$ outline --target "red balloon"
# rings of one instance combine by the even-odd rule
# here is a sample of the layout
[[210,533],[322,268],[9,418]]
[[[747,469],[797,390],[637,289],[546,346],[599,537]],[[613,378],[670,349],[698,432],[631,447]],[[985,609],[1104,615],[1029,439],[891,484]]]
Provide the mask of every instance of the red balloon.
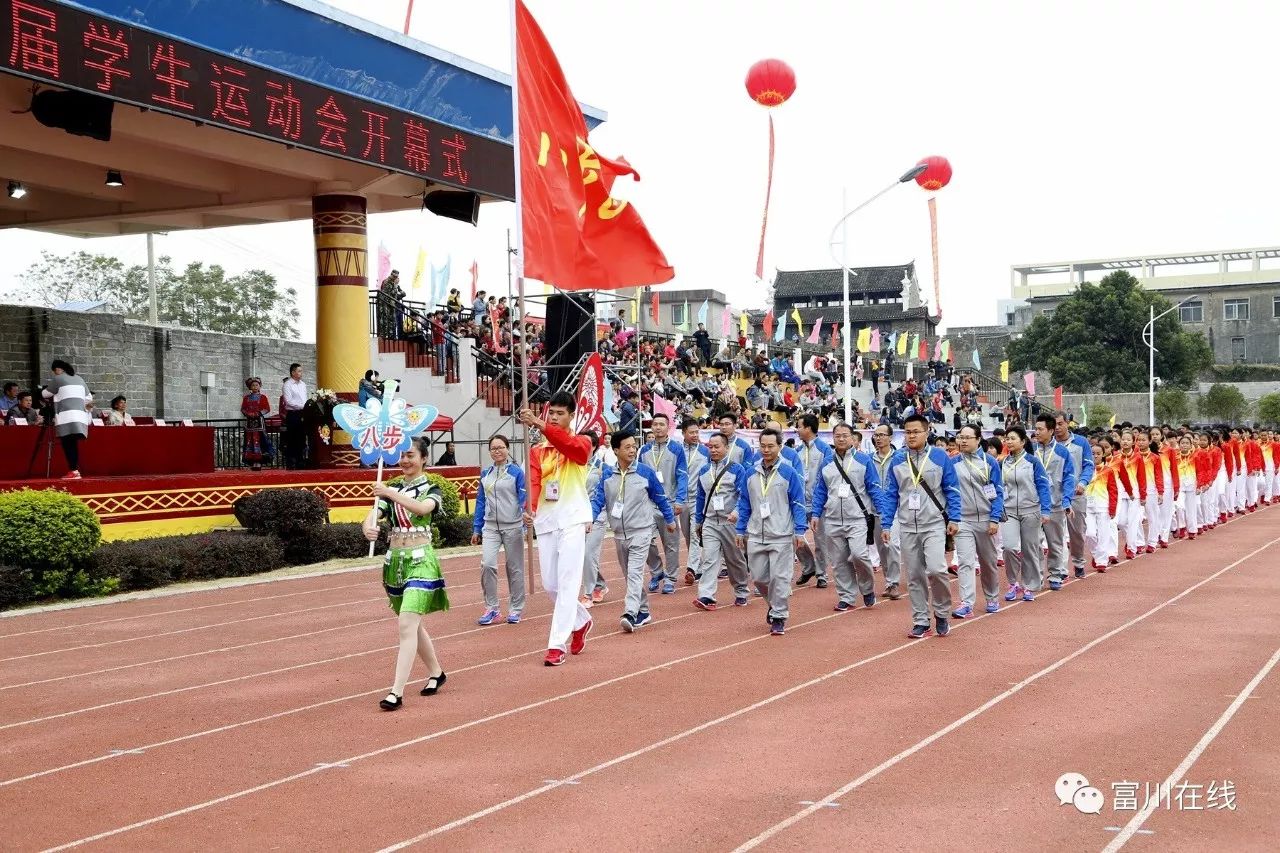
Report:
[[926,164],[927,168],[919,175],[915,179],[919,186],[927,190],[934,191],[939,190],[948,184],[952,176],[952,168],[948,160],[944,157],[935,155],[924,158],[916,165]]
[[748,71],[745,83],[749,95],[759,104],[768,108],[776,107],[787,101],[795,91],[796,85],[795,73],[787,63],[777,59],[765,59],[754,64]]

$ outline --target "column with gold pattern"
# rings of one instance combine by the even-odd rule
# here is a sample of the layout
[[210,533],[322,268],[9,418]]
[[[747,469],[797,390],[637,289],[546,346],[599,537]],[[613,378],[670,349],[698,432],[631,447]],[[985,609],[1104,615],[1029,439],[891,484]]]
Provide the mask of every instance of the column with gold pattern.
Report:
[[313,197],[313,228],[316,253],[317,297],[315,385],[338,392],[356,392],[360,380],[369,366],[366,200],[361,196],[349,194],[326,194]]

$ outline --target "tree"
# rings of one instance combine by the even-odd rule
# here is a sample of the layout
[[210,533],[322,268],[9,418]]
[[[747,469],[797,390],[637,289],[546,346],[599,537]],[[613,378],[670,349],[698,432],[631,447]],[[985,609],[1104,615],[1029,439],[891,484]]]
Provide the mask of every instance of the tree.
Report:
[[1256,403],[1256,407],[1259,420],[1263,423],[1273,425],[1280,425],[1280,393],[1270,393],[1260,398]]
[[[162,322],[198,329],[241,335],[296,339],[299,315],[295,288],[280,289],[274,276],[262,270],[250,270],[229,277],[221,265],[192,262],[180,274],[174,270],[170,257],[160,257],[155,270],[158,316]],[[10,297],[52,307],[71,300],[105,300],[110,310],[134,319],[149,318],[150,298],[147,268],[140,265],[127,268],[117,259],[80,251],[65,256],[42,251],[42,259],[21,276],[22,287]]]
[[1189,397],[1184,390],[1175,388],[1164,388],[1154,395],[1154,411],[1159,422],[1169,424],[1189,421],[1191,414],[1191,406]]
[[[1085,283],[1050,314],[1037,316],[1023,335],[1009,345],[1008,356],[1012,371],[1048,371],[1052,382],[1072,392],[1122,393],[1143,391],[1148,387],[1148,349],[1141,337],[1153,305],[1157,315],[1171,307],[1169,300],[1141,288],[1135,278],[1123,271],[1116,271],[1095,284]],[[1195,380],[1198,372],[1212,364],[1212,353],[1202,334],[1185,331],[1173,312],[1158,320],[1155,326],[1156,374],[1171,384],[1188,386]]]
[[1199,399],[1198,407],[1201,415],[1214,421],[1233,424],[1242,419],[1250,407],[1239,389],[1231,385],[1218,383],[1211,386],[1207,392]]
[[1087,405],[1088,421],[1088,426],[1104,428],[1108,426],[1111,420],[1115,416],[1113,410],[1104,403],[1096,402]]

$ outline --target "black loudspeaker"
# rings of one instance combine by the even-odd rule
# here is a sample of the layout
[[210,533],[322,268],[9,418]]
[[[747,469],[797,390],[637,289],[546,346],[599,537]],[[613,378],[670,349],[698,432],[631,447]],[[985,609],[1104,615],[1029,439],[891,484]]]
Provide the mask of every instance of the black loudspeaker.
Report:
[[565,295],[557,293],[550,296],[547,303],[545,338],[545,351],[549,376],[549,386],[553,391],[559,389],[583,355],[593,352],[596,348],[596,325],[594,299],[593,293],[577,293]]
[[475,226],[478,221],[480,199],[477,193],[466,191],[435,190],[424,197],[423,205],[425,209],[439,216],[465,222]]
[[110,141],[114,102],[102,97],[74,91],[42,90],[35,95],[31,104],[31,113],[44,126],[65,129],[69,134],[85,136],[105,142]]

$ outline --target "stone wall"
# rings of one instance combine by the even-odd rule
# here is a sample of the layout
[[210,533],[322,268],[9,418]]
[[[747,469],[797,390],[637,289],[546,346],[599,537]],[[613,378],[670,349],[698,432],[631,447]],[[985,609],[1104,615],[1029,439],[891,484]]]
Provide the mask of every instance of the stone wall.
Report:
[[259,375],[275,410],[281,384],[291,361],[304,365],[304,379],[314,388],[315,344],[273,339],[244,337],[186,329],[157,327],[109,314],[85,314],[25,306],[0,306],[0,381],[16,381],[25,387],[36,387],[48,381],[50,361],[60,357],[72,363],[95,396],[95,404],[104,409],[114,395],[125,394],[131,414],[163,417],[171,420],[206,418],[206,396],[200,385],[200,372],[213,372],[215,385],[208,393],[208,418],[238,418],[245,377]]

